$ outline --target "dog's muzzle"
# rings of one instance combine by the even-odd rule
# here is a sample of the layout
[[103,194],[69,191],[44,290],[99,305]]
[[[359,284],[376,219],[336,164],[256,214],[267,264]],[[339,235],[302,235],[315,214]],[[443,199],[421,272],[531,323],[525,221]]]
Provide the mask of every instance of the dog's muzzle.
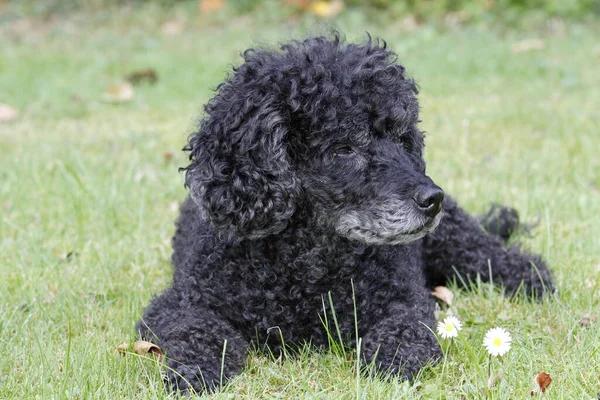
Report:
[[432,190],[421,195],[419,199],[421,205],[414,199],[405,201],[397,198],[392,198],[380,203],[360,206],[341,213],[335,224],[335,229],[337,233],[345,237],[363,242],[367,244],[405,244],[419,239],[431,232],[437,227],[442,217],[441,208],[441,203],[443,199],[443,192],[438,187],[439,191]]

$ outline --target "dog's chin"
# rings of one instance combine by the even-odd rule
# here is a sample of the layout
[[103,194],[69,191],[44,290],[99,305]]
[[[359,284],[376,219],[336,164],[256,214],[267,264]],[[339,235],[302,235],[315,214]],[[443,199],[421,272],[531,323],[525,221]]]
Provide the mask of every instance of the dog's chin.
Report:
[[338,233],[347,238],[352,240],[356,240],[371,245],[399,245],[411,243],[422,238],[436,229],[441,219],[442,215],[441,213],[436,216],[416,226],[408,226],[403,225],[400,229],[394,229],[394,226],[390,226],[383,230],[376,230],[368,228],[364,226],[354,226],[342,231],[338,228]]

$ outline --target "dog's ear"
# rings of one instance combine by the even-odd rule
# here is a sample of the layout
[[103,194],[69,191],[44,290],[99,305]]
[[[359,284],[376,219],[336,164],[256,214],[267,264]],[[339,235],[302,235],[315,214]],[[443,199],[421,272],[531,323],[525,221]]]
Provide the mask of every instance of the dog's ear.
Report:
[[282,103],[277,100],[278,90],[273,77],[259,72],[253,63],[247,62],[236,69],[235,73],[217,88],[217,95],[205,106],[206,116],[200,123],[200,129],[191,136],[186,150],[190,151],[191,164],[186,168],[186,185],[190,190],[191,196],[204,212],[206,217],[220,230],[238,238],[254,239],[277,233],[284,229],[293,213],[300,191],[300,185],[290,167],[284,139],[289,131],[280,109]]

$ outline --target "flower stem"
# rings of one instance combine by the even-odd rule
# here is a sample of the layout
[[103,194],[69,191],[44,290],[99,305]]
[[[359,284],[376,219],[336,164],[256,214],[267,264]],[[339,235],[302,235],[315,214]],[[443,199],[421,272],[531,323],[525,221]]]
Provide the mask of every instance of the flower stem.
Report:
[[451,340],[450,343],[445,343],[445,344],[442,351],[443,355],[442,372],[441,375],[444,376],[444,371],[446,366],[446,362],[448,357],[449,347],[450,349]]

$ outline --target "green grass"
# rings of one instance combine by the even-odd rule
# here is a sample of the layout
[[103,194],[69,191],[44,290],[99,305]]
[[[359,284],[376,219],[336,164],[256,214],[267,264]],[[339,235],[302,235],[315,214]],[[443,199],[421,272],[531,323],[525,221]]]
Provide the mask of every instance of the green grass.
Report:
[[[220,23],[193,16],[182,7],[166,12],[153,8],[61,16],[48,20],[4,20],[0,25],[0,101],[20,110],[20,119],[0,126],[0,399],[59,398],[166,398],[157,363],[131,354],[123,357],[114,350],[118,344],[135,340],[134,324],[151,297],[169,285],[170,242],[177,203],[184,199],[183,179],[176,169],[187,162],[180,150],[205,101],[232,65],[239,62],[238,52],[258,41],[273,42],[324,30],[309,19],[290,20],[285,24],[266,23],[267,17],[221,17]],[[600,315],[600,90],[598,25],[567,25],[564,31],[504,31],[475,26],[443,31],[427,25],[407,32],[401,24],[381,25],[350,12],[335,22],[351,39],[362,38],[365,30],[385,38],[422,87],[422,126],[428,133],[428,173],[472,213],[483,212],[491,201],[515,206],[526,221],[541,220],[533,238],[523,238],[524,246],[545,256],[554,270],[559,298],[539,304],[507,300],[485,284],[473,292],[458,291],[452,309],[466,323],[460,339],[450,347],[445,363],[425,371],[414,384],[355,376],[355,360],[344,358],[340,351],[300,350],[297,357],[276,361],[253,353],[246,369],[216,398],[527,398],[537,372],[546,371],[554,378],[547,397],[571,399],[596,398],[600,387],[600,320],[587,326],[578,325],[580,317]],[[487,329],[499,325],[511,331],[515,346],[493,369],[502,369],[502,382],[487,392],[487,355],[480,344]],[[156,85],[137,87],[134,101],[116,106],[101,101],[103,89],[138,68],[154,68],[160,77]],[[545,49],[514,54],[510,47],[521,39],[544,37]],[[177,16],[184,22],[184,33],[174,36],[161,35],[160,25]]]

